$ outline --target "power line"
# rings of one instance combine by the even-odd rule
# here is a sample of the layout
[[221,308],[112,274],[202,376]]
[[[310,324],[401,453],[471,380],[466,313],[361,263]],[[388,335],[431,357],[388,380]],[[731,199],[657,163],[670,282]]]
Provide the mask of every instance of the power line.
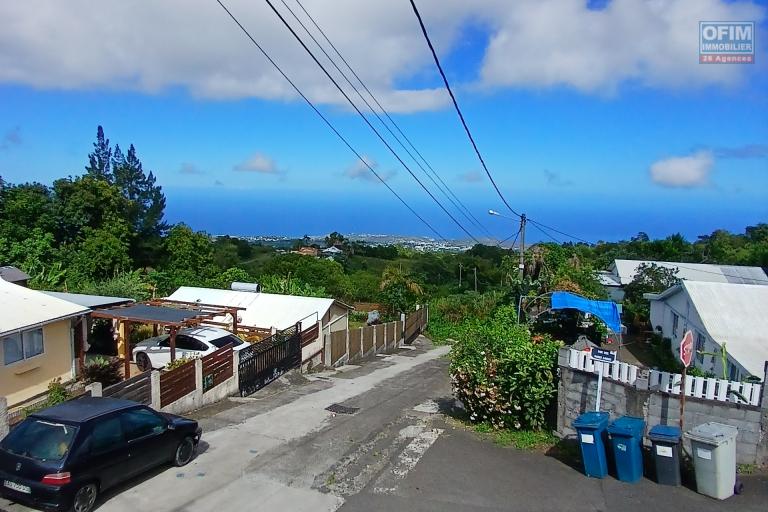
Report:
[[434,233],[440,238],[446,241],[448,240],[409,205],[373,168],[363,157],[319,110],[309,99],[287,75],[282,69],[232,13],[220,0],[216,0],[217,2],[249,39],[272,65],[315,112],[335,134],[375,176],[380,182],[386,186],[389,191],[393,193],[398,200],[412,213]]
[[548,226],[540,222],[528,219],[539,226],[550,230],[564,236],[590,245],[593,243],[586,240],[570,234],[564,232],[550,226]]
[[[297,4],[326,41],[385,116],[397,131],[439,181],[442,187],[430,177],[432,181],[465,217],[489,236],[495,238],[490,232],[471,212],[435,170],[386,110],[331,40],[304,6],[300,0],[294,0]],[[387,129],[423,171],[429,176],[426,170],[391,130],[350,81],[344,72],[340,70],[334,61],[312,35],[306,27],[299,19],[291,8],[286,4],[285,0],[280,0],[283,4],[300,24],[335,67],[358,94]],[[453,197],[453,201],[449,195]]]
[[497,193],[509,210],[515,215],[520,216],[511,206],[501,192],[489,170],[482,156],[467,124],[456,99],[441,65],[426,28],[414,0],[409,1],[419,22],[422,32],[431,52],[437,67],[457,113],[468,137],[481,164]]
[[387,141],[350,98],[344,90],[333,77],[301,38],[283,16],[275,7],[271,0],[265,0],[275,14],[309,55],[321,69],[369,127],[421,187],[454,223],[472,239],[479,244],[479,240],[466,229],[445,207],[423,183],[403,160]]
[[540,227],[538,224],[533,221],[529,219],[528,220],[532,226],[539,231],[559,245],[559,244],[563,243],[562,242],[558,240],[553,236]]
[[518,229],[518,231],[512,235],[500,241],[500,242],[496,245],[500,247],[502,244],[510,239],[514,236],[514,239],[511,245],[511,248],[513,248],[521,232],[521,229]]

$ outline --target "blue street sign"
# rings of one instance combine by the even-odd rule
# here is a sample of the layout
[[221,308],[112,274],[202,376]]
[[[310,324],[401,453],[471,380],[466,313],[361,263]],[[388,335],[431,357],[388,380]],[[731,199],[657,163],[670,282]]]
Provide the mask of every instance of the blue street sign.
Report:
[[598,348],[592,348],[591,353],[591,359],[602,362],[611,363],[616,360],[616,353],[612,351]]

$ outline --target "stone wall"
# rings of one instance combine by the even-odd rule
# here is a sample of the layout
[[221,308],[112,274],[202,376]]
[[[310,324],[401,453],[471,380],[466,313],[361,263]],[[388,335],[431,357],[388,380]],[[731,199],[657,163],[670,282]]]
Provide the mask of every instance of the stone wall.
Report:
[[[738,429],[737,446],[737,463],[763,465],[768,464],[768,397],[764,383],[761,407],[686,397],[684,425],[684,431],[706,422],[714,421],[734,426]],[[679,396],[648,389],[647,376],[641,375],[633,386],[603,378],[601,402],[601,410],[610,413],[612,420],[624,415],[643,417],[646,423],[646,432],[657,424],[678,425],[680,409]],[[567,353],[560,353],[560,378],[558,387],[557,433],[563,437],[576,436],[571,423],[582,413],[595,410],[595,404],[598,378],[597,374],[571,369],[567,364]],[[690,450],[689,443],[684,440],[684,449]]]

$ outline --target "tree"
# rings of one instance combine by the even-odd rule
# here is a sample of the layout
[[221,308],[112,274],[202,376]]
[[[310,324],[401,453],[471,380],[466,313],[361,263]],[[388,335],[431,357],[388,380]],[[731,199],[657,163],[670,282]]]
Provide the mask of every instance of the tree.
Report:
[[408,271],[403,269],[402,266],[388,266],[383,271],[380,283],[380,289],[381,299],[391,313],[401,312],[405,312],[414,308],[420,298],[424,297],[423,285],[416,280]]
[[338,232],[334,231],[325,237],[325,241],[326,247],[341,246],[345,246],[348,241],[343,235]]
[[152,172],[145,174],[142,164],[136,153],[135,147],[131,144],[126,155],[116,146],[112,164],[114,182],[123,196],[130,201],[129,218],[137,235],[135,243],[132,247],[132,254],[139,265],[145,266],[150,264],[160,247],[161,239],[168,226],[163,220],[166,199]]
[[89,165],[85,167],[87,174],[96,178],[112,182],[112,174],[110,166],[112,156],[112,152],[109,139],[106,139],[101,124],[97,128],[97,139],[93,144],[94,148],[93,152],[88,155],[89,161]]
[[203,232],[195,232],[187,225],[180,223],[171,228],[164,242],[164,248],[168,258],[162,269],[169,281],[167,284],[171,287],[176,287],[184,285],[198,285],[205,286],[210,279],[218,273],[213,258],[213,245],[209,236]]
[[624,304],[629,313],[634,315],[636,321],[647,321],[650,315],[649,304],[647,300],[642,296],[646,293],[659,293],[679,283],[680,279],[676,276],[678,269],[661,266],[654,263],[644,263],[638,266],[637,271],[632,281],[624,287],[625,295]]

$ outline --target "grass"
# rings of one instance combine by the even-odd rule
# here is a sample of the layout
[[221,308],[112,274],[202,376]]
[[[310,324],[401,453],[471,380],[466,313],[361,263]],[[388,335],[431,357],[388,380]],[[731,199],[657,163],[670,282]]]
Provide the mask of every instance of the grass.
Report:
[[738,464],[737,467],[737,473],[746,475],[750,475],[754,473],[756,469],[756,465],[754,464]]
[[493,442],[501,446],[512,446],[520,450],[533,451],[537,451],[550,449],[558,443],[558,439],[549,431],[516,430],[506,429],[497,430],[487,423],[481,423],[473,426],[475,431],[492,439]]

